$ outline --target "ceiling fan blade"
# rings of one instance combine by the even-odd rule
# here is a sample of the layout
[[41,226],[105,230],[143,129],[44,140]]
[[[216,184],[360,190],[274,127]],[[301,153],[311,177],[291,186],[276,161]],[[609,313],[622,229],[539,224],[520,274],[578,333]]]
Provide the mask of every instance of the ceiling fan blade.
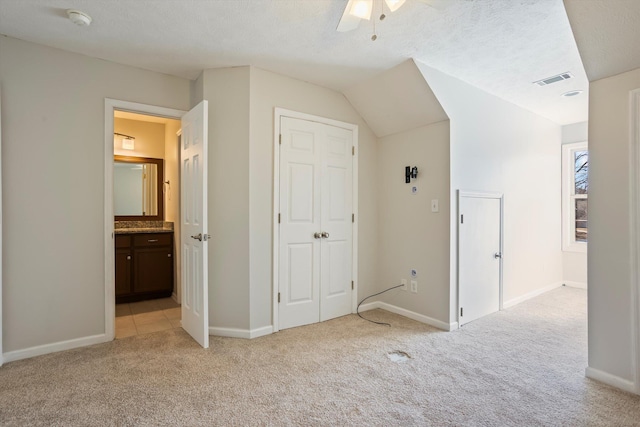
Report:
[[352,15],[348,14],[342,17],[337,27],[337,32],[346,32],[354,30],[359,26],[361,19]]
[[346,32],[351,31],[357,28],[361,20],[360,18],[349,13],[352,7],[352,5],[354,0],[349,0],[345,8],[342,16],[339,22],[336,30],[339,32]]

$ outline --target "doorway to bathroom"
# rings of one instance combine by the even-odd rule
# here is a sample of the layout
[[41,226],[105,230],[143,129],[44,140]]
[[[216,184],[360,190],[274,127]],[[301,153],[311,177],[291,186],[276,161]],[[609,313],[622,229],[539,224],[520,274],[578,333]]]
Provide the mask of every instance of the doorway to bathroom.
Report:
[[177,328],[181,327],[180,284],[181,257],[178,250],[180,238],[179,222],[180,210],[179,156],[181,129],[181,120],[119,110],[115,110],[113,122],[114,131],[113,142],[114,156],[113,185],[115,247],[115,339]]
[[112,339],[182,327],[203,347],[208,347],[207,230],[206,170],[207,166],[207,104],[205,100],[189,112],[122,101],[105,99],[105,333]]

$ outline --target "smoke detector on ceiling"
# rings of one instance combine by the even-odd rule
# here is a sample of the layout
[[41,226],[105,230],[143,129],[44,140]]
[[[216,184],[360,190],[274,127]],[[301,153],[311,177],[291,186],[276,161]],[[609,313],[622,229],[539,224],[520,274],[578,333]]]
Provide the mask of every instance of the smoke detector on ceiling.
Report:
[[75,24],[79,26],[88,26],[92,23],[92,18],[87,14],[78,10],[67,10],[67,15],[70,20]]
[[584,92],[582,91],[584,90],[572,90],[562,94],[561,96],[566,97],[571,97],[579,95]]
[[574,78],[574,77],[570,72],[566,72],[554,76],[548,77],[544,79],[533,82],[533,83],[538,85],[541,86],[545,86],[554,83]]

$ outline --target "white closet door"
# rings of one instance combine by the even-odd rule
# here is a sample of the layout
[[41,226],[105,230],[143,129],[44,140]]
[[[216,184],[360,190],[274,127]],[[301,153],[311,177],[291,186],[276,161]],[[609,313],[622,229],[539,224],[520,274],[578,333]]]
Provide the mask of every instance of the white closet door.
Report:
[[459,323],[462,325],[499,310],[500,306],[501,235],[501,199],[497,197],[489,197],[467,196],[461,194],[459,198],[459,209],[460,213],[459,224],[459,301],[460,312]]
[[322,145],[321,140],[322,134],[320,125],[313,122],[283,117],[281,123],[280,172],[280,239],[279,262],[279,290],[280,294],[279,315],[279,328],[283,329],[318,322],[320,306],[320,250],[321,240],[316,233],[321,233],[321,209],[320,189]]
[[279,330],[322,321],[351,313],[352,293],[352,214],[353,210],[352,181],[352,157],[353,131],[309,121],[283,117],[281,121],[280,169],[279,290],[280,294],[279,313]]
[[321,219],[323,236],[321,246],[320,322],[351,313],[352,291],[351,287],[352,269],[352,147],[352,131],[331,126],[323,125],[323,143]]

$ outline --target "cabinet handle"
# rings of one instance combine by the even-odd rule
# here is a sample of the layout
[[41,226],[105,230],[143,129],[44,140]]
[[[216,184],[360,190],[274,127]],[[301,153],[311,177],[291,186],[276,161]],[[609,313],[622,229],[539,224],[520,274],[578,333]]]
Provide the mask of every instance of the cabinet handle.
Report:
[[170,257],[169,258],[173,255],[170,253],[166,255],[168,256],[166,257]]
[[158,239],[149,239],[148,241],[149,243],[158,242]]
[[127,260],[131,260],[131,256],[129,256],[131,255],[127,256]]

